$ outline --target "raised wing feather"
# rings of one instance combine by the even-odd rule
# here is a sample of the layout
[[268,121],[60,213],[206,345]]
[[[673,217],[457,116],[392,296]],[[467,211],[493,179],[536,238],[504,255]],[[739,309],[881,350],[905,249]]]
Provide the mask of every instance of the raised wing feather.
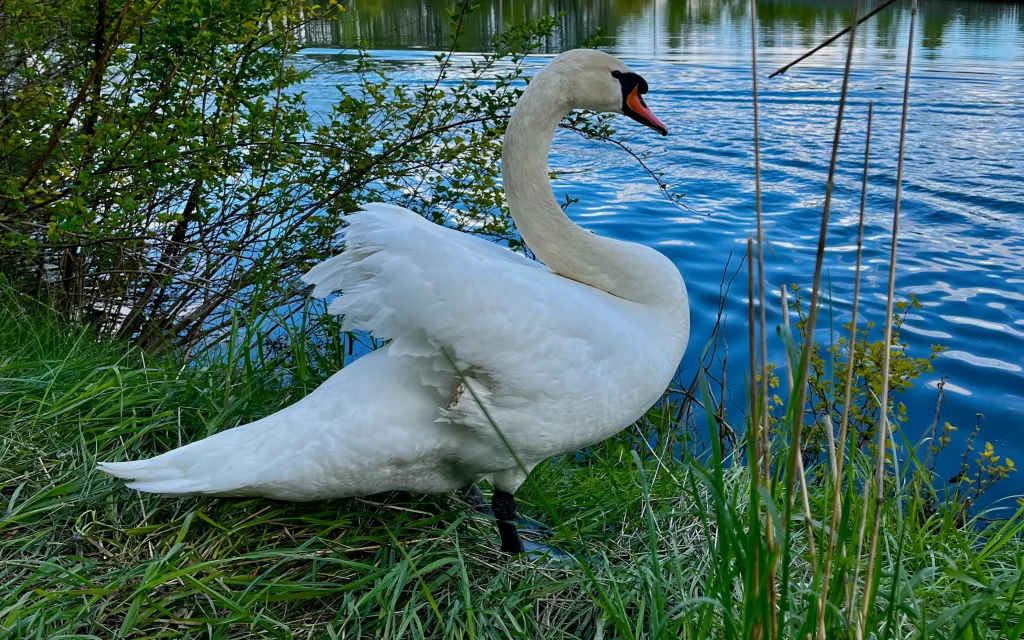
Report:
[[[304,278],[320,298],[338,290],[342,294],[330,304],[329,311],[343,316],[345,330],[366,330],[381,338],[393,338],[392,353],[401,356],[436,357],[442,351],[455,359],[460,370],[469,374],[471,389],[514,432],[520,408],[542,396],[565,397],[565,390],[583,388],[602,378],[606,368],[630,359],[631,339],[616,328],[634,326],[637,305],[556,275],[544,266],[481,239],[436,225],[403,208],[371,203],[348,218],[343,253],[313,268]],[[486,427],[489,421],[469,392],[441,418],[476,427]],[[522,411],[525,420],[532,413]]]

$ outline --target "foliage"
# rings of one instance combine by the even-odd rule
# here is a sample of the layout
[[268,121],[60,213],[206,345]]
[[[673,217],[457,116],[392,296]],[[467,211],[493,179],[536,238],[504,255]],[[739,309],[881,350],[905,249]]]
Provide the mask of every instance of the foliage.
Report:
[[[853,327],[846,323],[831,345],[813,344],[809,380],[810,415],[814,418],[806,423],[802,439],[807,458],[820,461],[827,455],[827,439],[824,430],[840,424],[843,411],[845,376],[850,357],[850,337]],[[862,327],[857,327],[854,347],[853,378],[853,396],[848,399],[850,428],[857,448],[870,448],[877,438],[878,406],[883,380],[882,354],[886,348],[884,339],[871,339],[876,323],[868,320]],[[900,340],[900,328],[912,312],[923,308],[912,294],[908,300],[897,302],[893,319],[888,382],[889,386],[889,415],[898,420],[905,421],[907,414],[906,406],[898,400],[898,395],[911,388],[922,375],[933,371],[933,363],[945,348],[935,344],[926,358],[909,355],[907,343]],[[807,317],[799,287],[793,284],[794,297],[793,307],[798,317],[795,327],[801,335],[806,331]],[[777,376],[772,382],[778,386]]]
[[[311,119],[301,86],[313,67],[309,59],[295,57],[303,25],[345,8],[333,1],[322,7],[306,1],[97,0],[90,2],[7,0],[0,24],[0,43],[4,51],[0,98],[0,241],[4,245],[0,268],[21,291],[55,297],[70,315],[155,352],[173,340],[194,348],[250,314],[300,303],[296,275],[338,249],[335,237],[345,214],[369,200],[395,200],[437,221],[518,246],[499,183],[501,135],[525,79],[521,61],[557,24],[551,16],[517,25],[493,38],[493,52],[467,63],[452,57],[466,14],[476,8],[467,1],[451,9],[451,51],[438,55],[434,83],[418,87],[394,84],[366,52],[339,59],[353,80],[340,88],[332,111]],[[568,124],[585,134],[606,137],[613,133],[605,118],[575,116]]]
[[[974,445],[979,429],[977,424],[968,438],[963,452],[960,471],[946,483],[952,486],[952,491],[947,491],[949,503],[957,506],[965,514],[971,506],[977,503],[984,493],[997,483],[1008,478],[1017,471],[1016,463],[1011,458],[998,456],[991,442],[986,442],[982,451],[977,452]],[[933,460],[947,447],[950,441],[949,434],[957,430],[954,426],[946,422],[937,443],[932,446]]]
[[[5,5],[9,18],[1,32],[6,51],[15,51],[5,61],[3,174],[0,179],[5,251],[3,269],[27,291],[59,291],[69,310],[109,332],[137,336],[142,342],[158,340],[164,331],[195,330],[230,293],[219,282],[246,283],[248,266],[242,238],[281,216],[271,193],[303,159],[292,142],[307,129],[300,97],[284,91],[305,76],[283,60],[295,48],[289,33],[273,27],[295,15],[288,3],[266,0],[213,4],[193,1],[40,3],[13,1]],[[118,324],[126,307],[128,318]]]

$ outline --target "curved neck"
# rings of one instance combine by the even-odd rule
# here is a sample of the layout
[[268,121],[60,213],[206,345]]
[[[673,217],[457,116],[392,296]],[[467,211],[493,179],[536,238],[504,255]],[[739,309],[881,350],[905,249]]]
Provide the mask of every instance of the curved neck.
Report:
[[642,304],[666,307],[676,311],[686,304],[685,288],[678,270],[665,256],[646,246],[597,236],[573,223],[559,207],[550,186],[547,161],[551,143],[558,124],[572,108],[565,102],[558,78],[542,71],[533,80],[518,102],[507,128],[503,146],[502,163],[503,182],[511,214],[524,241],[542,262],[561,276],[595,287],[616,296]]

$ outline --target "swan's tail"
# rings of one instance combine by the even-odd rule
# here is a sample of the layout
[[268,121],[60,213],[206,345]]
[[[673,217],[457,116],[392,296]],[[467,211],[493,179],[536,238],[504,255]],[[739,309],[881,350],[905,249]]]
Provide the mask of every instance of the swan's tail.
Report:
[[251,466],[244,460],[239,460],[239,436],[258,423],[253,424],[219,433],[205,439],[148,459],[124,462],[101,462],[97,464],[97,469],[118,478],[129,480],[128,487],[139,491],[172,495],[214,494],[219,495],[245,495],[246,489],[252,487]]
[[190,495],[209,492],[210,483],[203,479],[188,476],[188,469],[161,463],[158,457],[148,459],[128,462],[106,462],[97,464],[97,469],[116,477],[128,480],[127,487],[145,492],[175,495]]
[[445,451],[453,445],[450,432],[435,423],[441,398],[433,387],[424,387],[419,378],[431,360],[392,357],[387,349],[379,349],[348,365],[299,402],[252,423],[231,428],[152,458],[128,462],[101,462],[98,470],[129,481],[128,487],[145,492],[174,495],[261,496],[280,500],[303,501],[367,494],[422,484],[423,452]]

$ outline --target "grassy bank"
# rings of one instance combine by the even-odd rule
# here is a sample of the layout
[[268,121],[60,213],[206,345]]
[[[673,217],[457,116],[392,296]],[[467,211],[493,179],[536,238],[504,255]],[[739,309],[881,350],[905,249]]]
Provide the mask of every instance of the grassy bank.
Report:
[[[97,459],[135,459],[272,412],[301,394],[313,380],[290,386],[279,370],[223,364],[182,368],[171,358],[153,359],[116,341],[97,341],[90,331],[65,324],[41,304],[3,290],[0,308],[0,479],[0,624],[6,637],[383,638],[746,638],[764,607],[776,607],[780,638],[802,637],[815,628],[831,496],[828,482],[812,482],[808,492],[811,528],[795,513],[783,554],[782,505],[774,505],[776,546],[763,545],[746,465],[739,458],[659,459],[623,437],[601,445],[583,460],[553,460],[537,469],[519,494],[526,514],[555,527],[554,542],[577,558],[561,563],[506,558],[497,553],[494,525],[453,496],[388,495],[301,505],[251,499],[169,499],[139,494],[92,470]],[[905,468],[892,481],[881,511],[873,599],[864,628],[868,637],[1018,638],[1024,628],[1024,516],[1017,509],[965,515],[959,505],[942,506],[929,486]],[[842,510],[825,619],[831,637],[855,637],[844,610],[848,586],[863,581],[863,560],[843,550],[855,547],[862,501],[853,485]],[[764,585],[772,562],[778,563],[779,586],[770,603]],[[856,484],[873,473],[867,460],[851,457]]]

